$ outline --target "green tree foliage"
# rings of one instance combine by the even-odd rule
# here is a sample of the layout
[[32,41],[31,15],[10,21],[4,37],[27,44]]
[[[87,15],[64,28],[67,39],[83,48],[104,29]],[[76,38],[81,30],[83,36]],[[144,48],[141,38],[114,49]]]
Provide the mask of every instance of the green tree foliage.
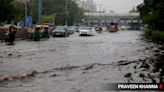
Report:
[[4,22],[7,21],[8,23],[12,20],[16,21],[20,21],[23,17],[24,15],[23,10],[24,12],[24,6],[23,2],[21,2],[17,0],[0,0],[0,22]]
[[33,17],[33,20],[35,24],[38,20],[38,0],[29,0],[28,7],[28,15]]
[[142,19],[144,23],[149,24],[153,29],[157,29],[161,31],[164,31],[164,25],[163,27],[164,23],[164,11],[163,13],[164,9],[164,0],[144,0],[144,3],[139,5],[138,7],[139,13],[140,11],[141,19]]
[[67,0],[68,2],[68,10],[67,15],[65,11],[66,0],[43,0],[43,15],[47,15],[48,16],[52,15],[56,15],[55,17],[55,21],[57,25],[64,25],[66,18],[68,22],[68,25],[72,25],[74,22],[78,22],[81,21],[82,17],[83,19],[83,10],[80,8],[78,6],[73,0]]
[[25,12],[25,7],[24,2],[20,2],[19,0],[14,0],[14,2],[12,3],[14,7],[13,9],[14,13],[13,12],[14,18],[14,19],[17,23],[18,22],[22,20],[25,19],[25,15],[24,10]]
[[42,19],[43,17],[43,21],[48,22],[50,22],[56,19],[54,18],[57,17],[53,14],[49,15],[43,15]]
[[[71,25],[76,22],[80,22],[83,17],[83,10],[80,8],[78,6],[73,0],[67,0],[68,2],[68,13],[66,14],[65,10],[66,0],[42,0],[43,10],[43,16],[42,16],[44,21],[47,22],[56,20],[55,21],[57,25],[64,25],[66,18],[67,20],[69,25]],[[24,0],[0,0],[0,22],[4,22],[6,21],[10,22],[11,20],[15,20],[15,22],[19,22],[20,20],[24,20],[25,12],[24,14],[25,10]],[[28,16],[32,16],[34,21],[34,23],[38,21],[38,0],[29,0],[28,5]]]
[[13,12],[14,13],[13,7],[14,8],[13,4],[12,4],[14,0],[0,0],[0,20],[1,22],[8,21],[12,20],[14,16]]

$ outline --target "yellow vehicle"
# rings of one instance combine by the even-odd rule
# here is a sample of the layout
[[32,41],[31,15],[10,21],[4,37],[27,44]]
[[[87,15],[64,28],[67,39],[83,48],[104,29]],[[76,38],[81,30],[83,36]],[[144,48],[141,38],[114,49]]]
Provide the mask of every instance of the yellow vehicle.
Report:
[[35,28],[39,29],[39,31],[41,38],[49,38],[49,26],[46,24],[37,24],[36,23]]
[[46,24],[37,24],[34,26],[41,29],[48,28],[50,27]]

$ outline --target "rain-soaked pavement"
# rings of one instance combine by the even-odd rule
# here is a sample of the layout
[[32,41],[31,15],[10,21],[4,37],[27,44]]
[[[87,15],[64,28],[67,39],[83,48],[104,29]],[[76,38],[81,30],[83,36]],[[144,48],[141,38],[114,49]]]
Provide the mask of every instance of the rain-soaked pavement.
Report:
[[47,40],[38,42],[26,41],[22,41],[16,42],[16,45],[12,46],[6,46],[4,43],[0,44],[0,92],[103,92],[105,91],[101,88],[101,84],[106,83],[116,83],[139,82],[150,83],[153,81],[146,78],[143,82],[143,77],[146,72],[147,71],[143,71],[143,68],[138,68],[146,58],[150,58],[154,55],[154,51],[158,51],[158,50],[155,44],[142,40],[142,36],[143,32],[139,31],[120,31],[116,33],[111,33],[105,32],[101,34],[97,34],[94,36],[79,37],[78,34],[74,34],[67,38],[51,38]]

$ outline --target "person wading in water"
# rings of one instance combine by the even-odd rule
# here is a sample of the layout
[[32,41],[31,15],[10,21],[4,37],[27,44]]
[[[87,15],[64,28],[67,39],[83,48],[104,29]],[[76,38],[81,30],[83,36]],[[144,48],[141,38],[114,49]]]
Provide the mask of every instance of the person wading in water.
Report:
[[16,29],[12,24],[9,28],[8,39],[7,37],[6,42],[9,42],[8,45],[14,45],[15,38],[16,30]]

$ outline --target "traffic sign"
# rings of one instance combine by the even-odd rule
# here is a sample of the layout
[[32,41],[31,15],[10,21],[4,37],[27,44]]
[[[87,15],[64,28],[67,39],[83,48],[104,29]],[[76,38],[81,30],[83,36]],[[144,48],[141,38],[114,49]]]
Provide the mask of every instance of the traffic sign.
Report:
[[31,16],[29,16],[28,15],[27,20],[28,27],[32,27],[33,23],[33,20]]

